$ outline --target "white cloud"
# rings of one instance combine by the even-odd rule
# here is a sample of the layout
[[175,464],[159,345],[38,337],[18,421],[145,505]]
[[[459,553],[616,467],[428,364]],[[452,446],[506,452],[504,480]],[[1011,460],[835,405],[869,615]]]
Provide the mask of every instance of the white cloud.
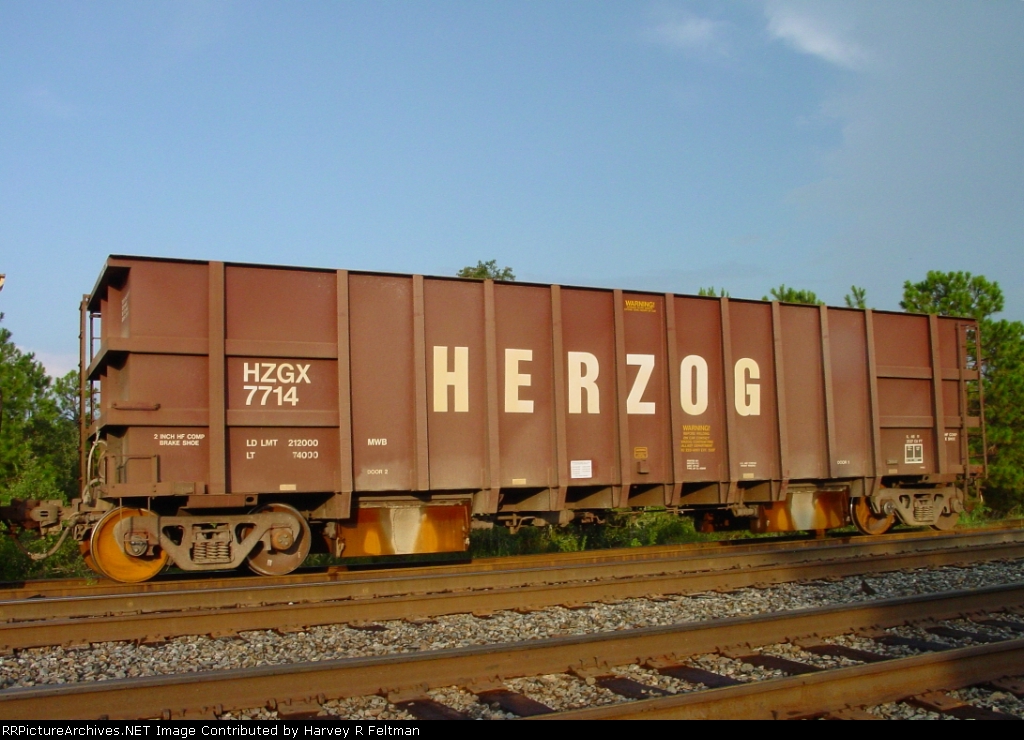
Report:
[[671,48],[691,52],[725,54],[725,41],[723,37],[725,23],[687,13],[667,13],[662,15],[645,33],[647,40]]
[[687,49],[706,49],[717,41],[717,29],[720,24],[709,19],[690,16],[689,17],[673,19],[662,23],[652,30],[652,35],[656,40],[671,46]]
[[1024,233],[1024,149],[1024,98],[1019,94],[1024,87],[1024,3],[941,3],[929,1],[910,3],[867,3],[853,6],[822,3],[806,7],[829,16],[836,28],[857,28],[859,41],[872,51],[872,73],[835,89],[823,101],[821,112],[842,126],[842,143],[822,157],[823,177],[793,192],[793,202],[799,204],[801,238],[807,245],[825,242],[831,254],[831,287],[821,293],[839,296],[851,282],[868,287],[870,302],[888,295],[888,308],[894,308],[904,279],[921,279],[928,270],[966,270],[1000,280],[1006,296],[1006,318],[1024,319],[1024,283],[1018,279],[1022,264],[1020,233]]
[[865,66],[869,60],[869,54],[857,44],[842,38],[838,30],[825,20],[789,4],[772,3],[766,6],[766,13],[768,17],[768,32],[774,38],[782,41],[797,51],[817,57],[832,64],[849,69],[859,69]]

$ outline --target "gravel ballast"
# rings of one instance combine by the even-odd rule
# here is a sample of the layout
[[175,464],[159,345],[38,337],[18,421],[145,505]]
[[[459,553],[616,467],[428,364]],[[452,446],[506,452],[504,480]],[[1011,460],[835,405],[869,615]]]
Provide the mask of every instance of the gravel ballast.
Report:
[[[335,624],[280,634],[272,631],[245,632],[235,637],[182,636],[159,645],[111,642],[71,649],[56,647],[26,649],[0,658],[0,689],[144,676],[209,671],[512,642],[717,619],[1014,583],[1022,580],[1024,561],[1007,561],[799,583],[780,584],[758,589],[749,588],[727,593],[707,593],[591,604],[584,608],[555,607],[524,614],[507,610],[480,617],[464,614],[423,620],[382,622],[380,631]],[[575,676],[547,676],[509,680],[506,685],[554,708],[565,709],[624,701],[616,694]],[[360,719],[407,719],[411,716],[377,696],[326,702],[325,713]],[[716,655],[695,657],[690,664],[747,681],[774,677],[782,674]],[[503,711],[477,702],[475,696],[455,687],[431,692],[432,698],[478,719],[505,718]],[[698,688],[637,666],[615,668],[615,672],[674,693]],[[825,668],[851,664],[849,660],[810,655],[791,645],[764,647],[764,653],[811,663]],[[915,654],[911,648],[881,645],[865,638],[844,635],[830,641],[861,649],[896,656]],[[870,711],[885,717],[923,718],[922,710],[900,704],[874,708]],[[1001,694],[993,708],[1019,715],[1023,703],[1008,694]],[[893,629],[893,634],[959,644],[912,627]],[[963,623],[953,626],[1003,637],[1017,637],[1009,631]],[[232,714],[232,718],[262,718],[275,715],[262,709]]]

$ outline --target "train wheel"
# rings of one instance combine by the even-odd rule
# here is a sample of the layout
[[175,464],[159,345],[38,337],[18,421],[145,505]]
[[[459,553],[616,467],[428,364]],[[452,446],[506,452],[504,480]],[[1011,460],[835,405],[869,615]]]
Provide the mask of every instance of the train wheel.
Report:
[[896,517],[895,512],[888,515],[873,513],[867,497],[856,497],[850,499],[850,513],[852,522],[861,533],[868,535],[880,535],[886,533],[894,526]]
[[90,540],[86,540],[79,543],[79,550],[85,564],[94,572],[102,577],[106,577],[98,567],[91,555]]
[[960,517],[960,513],[963,509],[964,500],[962,492],[957,491],[949,503],[949,511],[940,514],[932,528],[941,531],[949,531],[954,529]]
[[271,539],[275,542],[275,546],[269,550],[259,542],[247,557],[247,565],[254,573],[271,576],[288,574],[300,566],[309,553],[312,540],[310,527],[303,516],[294,508],[288,505],[276,503],[257,508],[252,513],[270,512],[275,513],[286,513],[294,519],[294,527],[298,532],[298,536],[294,537],[284,532],[276,534],[271,530]]
[[960,514],[959,512],[940,514],[935,524],[933,524],[931,528],[941,531],[948,531],[954,529],[959,520]]
[[94,526],[89,542],[89,549],[86,562],[96,571],[113,580],[126,583],[135,583],[145,581],[157,575],[168,563],[168,554],[158,546],[156,554],[137,557],[126,552],[123,543],[117,535],[116,529],[119,522],[128,517],[154,516],[152,512],[144,509],[122,507],[111,510]]

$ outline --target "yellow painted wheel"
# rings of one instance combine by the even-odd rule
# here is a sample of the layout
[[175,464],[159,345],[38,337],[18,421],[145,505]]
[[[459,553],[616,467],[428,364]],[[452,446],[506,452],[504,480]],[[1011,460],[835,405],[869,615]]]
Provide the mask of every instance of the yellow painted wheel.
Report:
[[157,575],[168,563],[168,554],[159,547],[155,548],[155,554],[136,557],[126,552],[118,531],[120,522],[129,517],[155,516],[152,512],[144,509],[121,507],[110,511],[94,526],[89,542],[89,550],[86,562],[96,571],[115,581],[126,583],[135,583],[145,581]]
[[850,513],[852,522],[861,533],[868,535],[880,535],[886,533],[894,526],[896,517],[895,512],[888,515],[875,514],[872,510],[867,497],[850,498]]
[[86,565],[94,572],[103,577],[107,577],[100,570],[92,557],[90,543],[89,539],[78,543],[79,547],[80,553]]
[[259,507],[253,513],[269,512],[289,514],[293,520],[295,536],[289,534],[287,529],[281,534],[289,539],[281,542],[278,548],[266,549],[264,543],[259,542],[247,556],[247,565],[255,573],[269,576],[284,575],[291,572],[301,565],[309,553],[312,540],[310,527],[300,512],[287,504],[275,503]]

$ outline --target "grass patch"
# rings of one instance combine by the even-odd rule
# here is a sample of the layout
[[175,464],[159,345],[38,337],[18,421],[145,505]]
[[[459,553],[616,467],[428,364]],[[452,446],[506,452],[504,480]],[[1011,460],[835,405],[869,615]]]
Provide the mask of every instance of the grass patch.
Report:
[[1005,511],[1001,511],[991,508],[981,498],[972,498],[967,501],[965,508],[958,521],[958,528],[977,528],[1004,522],[1018,522],[1024,518],[1024,507],[1017,506]]
[[673,514],[663,510],[652,510],[638,513],[612,512],[606,524],[570,524],[564,527],[524,527],[514,534],[504,527],[496,526],[492,529],[471,531],[470,555],[475,558],[562,552],[574,552],[603,549],[689,543],[722,539],[722,534],[705,534],[697,531],[691,518]]

